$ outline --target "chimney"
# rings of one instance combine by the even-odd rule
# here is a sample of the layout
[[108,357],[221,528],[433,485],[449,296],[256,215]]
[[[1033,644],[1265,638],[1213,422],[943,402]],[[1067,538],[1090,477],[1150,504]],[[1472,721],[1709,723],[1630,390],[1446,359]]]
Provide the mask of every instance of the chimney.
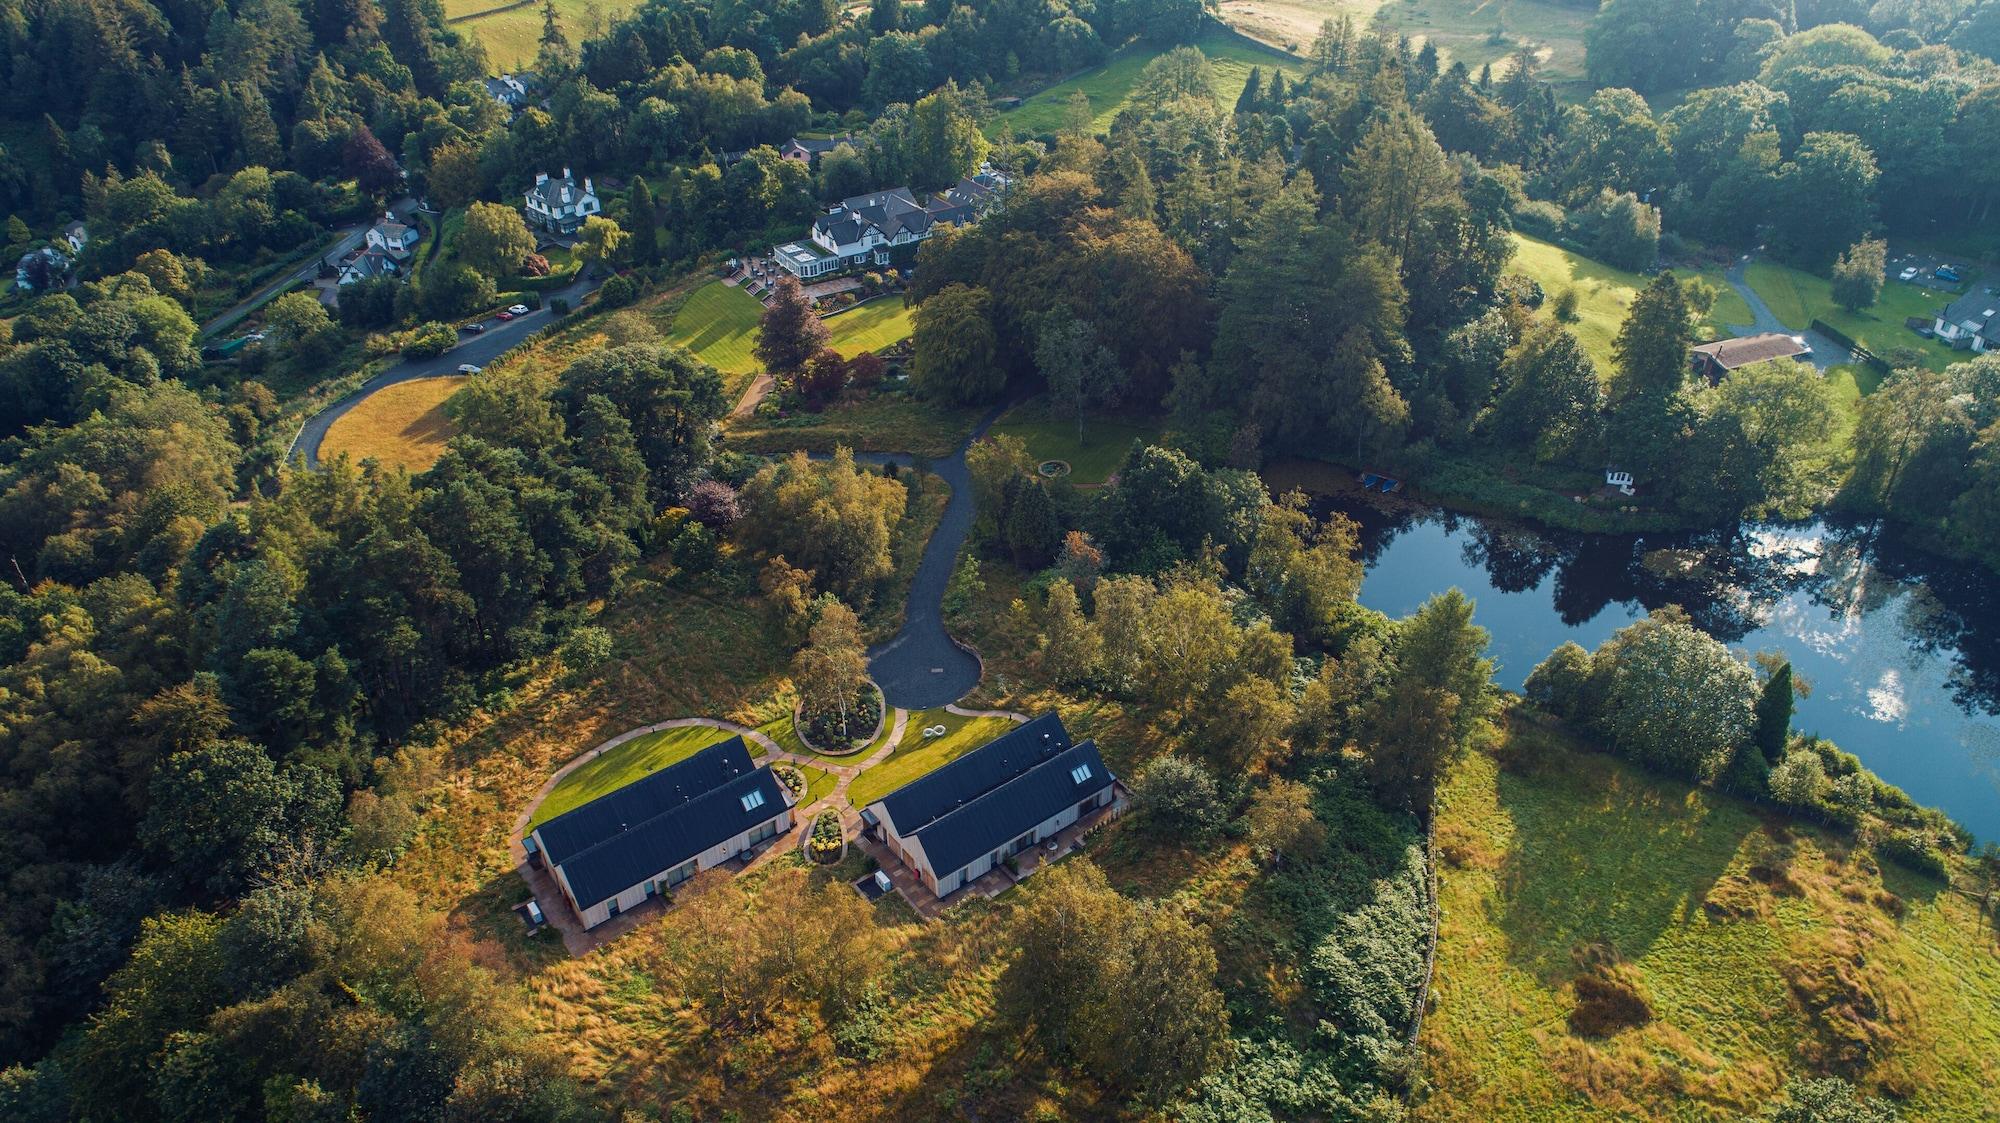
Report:
[[572,178],[571,168],[569,166],[565,165],[563,169],[563,179],[568,180]]
[[586,195],[594,194],[591,177],[585,177],[583,184],[583,190]]
[[549,178],[545,172],[536,172],[535,183],[538,186],[547,182]]

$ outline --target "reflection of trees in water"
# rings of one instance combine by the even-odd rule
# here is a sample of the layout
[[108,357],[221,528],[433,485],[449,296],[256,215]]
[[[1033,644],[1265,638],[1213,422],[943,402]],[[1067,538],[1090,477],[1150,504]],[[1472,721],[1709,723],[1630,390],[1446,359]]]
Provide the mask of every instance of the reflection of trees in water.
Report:
[[1485,570],[1495,587],[1505,592],[1523,592],[1536,588],[1568,555],[1567,543],[1559,543],[1555,537],[1522,527],[1481,520],[1473,525],[1461,544],[1461,555],[1465,565]]

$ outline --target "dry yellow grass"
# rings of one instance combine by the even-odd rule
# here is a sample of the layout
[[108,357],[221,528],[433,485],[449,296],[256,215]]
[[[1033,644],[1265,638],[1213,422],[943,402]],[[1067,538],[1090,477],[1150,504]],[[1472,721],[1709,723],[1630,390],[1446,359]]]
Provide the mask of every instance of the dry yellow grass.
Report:
[[344,454],[357,463],[369,459],[415,472],[426,470],[440,458],[455,429],[444,404],[464,384],[462,375],[412,380],[385,387],[368,396],[331,426],[322,444],[322,460]]

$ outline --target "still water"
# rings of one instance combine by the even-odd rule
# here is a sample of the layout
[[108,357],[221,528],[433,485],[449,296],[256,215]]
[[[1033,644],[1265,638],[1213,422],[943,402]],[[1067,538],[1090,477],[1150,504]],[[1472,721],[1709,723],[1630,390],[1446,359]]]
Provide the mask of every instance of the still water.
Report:
[[1477,601],[1477,622],[1490,629],[1500,683],[1517,690],[1537,663],[1566,639],[1592,649],[1616,630],[1662,604],[1679,604],[1703,628],[1740,651],[1780,651],[1811,685],[1811,696],[1798,699],[1795,727],[1831,739],[1923,804],[1940,807],[1982,839],[2000,839],[2000,603],[1989,576],[1900,546],[1889,531],[1828,521],[1744,526],[1734,532],[1616,536],[1548,531],[1400,503],[1384,508],[1346,497],[1321,501],[1322,509],[1340,509],[1359,523],[1366,570],[1360,602],[1398,618],[1454,585]]

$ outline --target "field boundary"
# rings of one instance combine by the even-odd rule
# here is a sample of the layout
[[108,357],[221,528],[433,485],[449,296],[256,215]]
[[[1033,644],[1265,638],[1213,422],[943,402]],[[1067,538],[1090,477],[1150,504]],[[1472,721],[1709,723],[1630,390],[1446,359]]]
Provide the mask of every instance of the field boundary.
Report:
[[512,2],[455,16],[447,17],[446,24],[454,24],[474,21],[485,17],[532,6],[536,0],[514,0]]

